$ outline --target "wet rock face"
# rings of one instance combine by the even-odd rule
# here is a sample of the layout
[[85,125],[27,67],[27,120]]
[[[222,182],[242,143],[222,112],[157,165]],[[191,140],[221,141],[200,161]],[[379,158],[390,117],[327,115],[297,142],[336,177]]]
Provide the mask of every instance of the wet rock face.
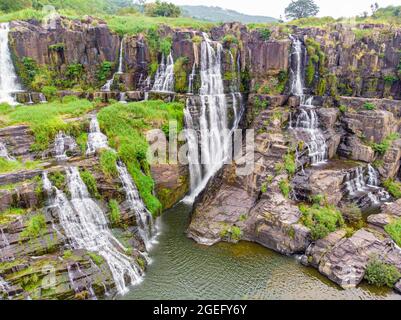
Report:
[[39,65],[54,65],[61,72],[65,71],[68,65],[78,63],[83,65],[87,74],[90,78],[91,82],[95,81],[95,76],[98,66],[104,61],[116,62],[118,58],[118,54],[120,41],[117,35],[111,33],[108,27],[104,22],[95,20],[91,18],[82,21],[76,20],[71,21],[63,18],[58,18],[52,27],[39,24],[22,21],[16,21],[12,22],[10,36],[11,42],[11,46],[17,58],[30,57],[34,59]]

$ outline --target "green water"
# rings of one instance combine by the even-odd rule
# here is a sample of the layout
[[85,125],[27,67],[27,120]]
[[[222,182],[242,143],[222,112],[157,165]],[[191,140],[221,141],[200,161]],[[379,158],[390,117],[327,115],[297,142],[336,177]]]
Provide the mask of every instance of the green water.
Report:
[[343,290],[332,283],[313,269],[304,267],[293,257],[286,257],[252,243],[242,242],[236,245],[225,243],[218,244],[212,247],[201,246],[186,237],[185,232],[189,222],[190,207],[181,204],[163,215],[160,221],[161,227],[161,233],[158,238],[158,242],[150,253],[152,263],[149,267],[142,283],[135,287],[125,296],[117,299],[401,299],[401,297],[390,290],[374,290],[365,285],[356,289],[348,290]]

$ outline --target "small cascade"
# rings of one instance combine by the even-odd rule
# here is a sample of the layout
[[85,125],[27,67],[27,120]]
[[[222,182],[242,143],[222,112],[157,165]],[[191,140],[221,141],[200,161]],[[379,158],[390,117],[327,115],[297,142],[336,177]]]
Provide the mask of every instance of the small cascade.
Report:
[[188,83],[189,81],[188,90],[188,94],[194,94],[194,83],[196,75],[196,63],[194,62],[192,69],[192,71],[190,75],[189,76]]
[[1,276],[0,279],[0,300],[2,299],[1,296],[3,295],[7,296],[7,298],[9,297],[9,293],[8,292],[10,291],[11,287]]
[[1,140],[0,143],[0,158],[1,158],[11,161],[15,160],[14,158],[10,156],[6,147],[5,142],[4,144]]
[[125,104],[127,103],[126,98],[126,93],[124,92],[120,92],[120,97],[119,102]]
[[39,93],[39,97],[40,103],[47,103],[47,100],[44,94],[43,93]]
[[188,157],[190,169],[191,193],[185,200],[187,202],[193,202],[195,198],[204,188],[210,179],[222,166],[229,155],[229,142],[233,131],[239,123],[242,112],[237,108],[242,107],[242,98],[238,101],[237,97],[241,97],[240,93],[232,93],[233,101],[234,115],[235,119],[231,128],[229,128],[227,117],[227,103],[224,88],[222,73],[222,62],[223,48],[221,44],[217,42],[212,42],[206,34],[202,34],[204,39],[201,45],[201,57],[200,74],[201,78],[200,99],[200,115],[198,119],[194,119],[191,113],[192,103],[192,99],[188,98],[185,113],[186,136],[188,144]]
[[152,236],[155,235],[155,229],[152,216],[150,212],[149,212],[141,199],[137,188],[131,176],[128,172],[126,167],[121,161],[117,165],[118,170],[120,179],[122,183],[127,200],[135,214],[138,227],[139,233],[141,237],[144,242],[146,249],[149,250],[151,246],[152,242]]
[[164,55],[162,55],[162,59],[155,76],[155,81],[153,86],[152,91],[159,92],[174,92],[174,62],[173,57],[171,51],[169,55],[166,60]]
[[93,289],[92,284],[89,279],[87,275],[82,271],[78,263],[74,263],[72,264],[68,264],[67,267],[68,274],[70,283],[74,289],[75,293],[79,293],[83,291],[87,291],[89,294],[89,299],[92,300],[97,300],[97,298]]
[[15,98],[11,95],[16,92],[21,91],[21,87],[18,83],[18,78],[13,64],[9,47],[9,41],[8,37],[9,31],[9,23],[0,23],[0,103],[7,103],[11,105],[17,105]]
[[71,167],[66,169],[67,177],[67,182],[70,194],[71,200],[61,191],[54,187],[49,180],[46,173],[43,174],[43,183],[44,189],[49,196],[49,205],[58,208],[60,223],[66,234],[73,249],[84,249],[90,252],[95,252],[104,258],[108,265],[119,293],[123,294],[127,292],[126,280],[133,286],[141,281],[142,273],[141,269],[137,266],[133,259],[125,254],[126,250],[123,246],[112,234],[109,229],[107,220],[103,211],[90,196],[86,186],[82,180],[77,167]]
[[360,166],[347,173],[345,180],[345,188],[348,195],[351,198],[359,197],[365,195],[370,199],[371,205],[376,206],[382,202],[390,200],[390,196],[383,188],[379,187],[379,178],[377,173],[375,169],[370,165],[365,168]]
[[34,104],[33,100],[32,99],[32,95],[29,91],[28,96],[28,100],[27,104],[30,105]]
[[[304,94],[305,89],[304,88],[302,70],[302,44],[300,40],[290,36],[292,43],[292,51],[291,56],[293,60],[292,62],[291,75],[291,93],[296,96],[300,97],[301,104],[297,118],[295,122],[295,128],[293,124],[292,114],[291,116],[289,129],[295,131],[296,137],[300,140],[305,142],[308,152],[311,165],[318,165],[327,161],[328,157],[328,147],[322,131],[319,127],[320,126],[318,117],[314,106],[313,105],[313,97],[306,97]],[[296,162],[300,162],[298,158]]]
[[0,231],[0,238],[2,245],[1,244],[0,248],[7,248],[10,244],[8,239],[4,232],[3,228],[1,228]]
[[[67,151],[72,150],[77,146],[73,138],[64,134],[65,133],[61,131],[55,136],[54,151],[55,157],[57,161],[64,161],[68,159],[68,157],[66,153]],[[70,143],[67,143],[67,139],[68,141]]]
[[100,130],[99,124],[96,116],[93,116],[90,123],[90,131],[88,137],[87,147],[87,151],[86,153],[87,155],[91,155],[95,154],[97,150],[108,148],[108,142],[107,138]]
[[123,51],[124,37],[121,41],[119,55],[119,64],[117,72],[113,74],[112,78],[108,80],[107,81],[105,85],[101,88],[101,91],[106,92],[110,92],[111,88],[112,84],[113,85],[116,74],[117,75],[123,74]]

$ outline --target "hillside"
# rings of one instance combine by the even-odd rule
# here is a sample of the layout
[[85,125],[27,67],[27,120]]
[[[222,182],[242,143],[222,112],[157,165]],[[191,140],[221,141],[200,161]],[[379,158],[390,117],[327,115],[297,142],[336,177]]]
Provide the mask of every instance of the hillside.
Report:
[[219,7],[197,6],[181,6],[184,15],[187,16],[202,20],[205,20],[213,22],[230,22],[235,21],[243,23],[267,23],[279,21],[273,17],[263,16],[254,16],[243,14],[233,10],[225,9]]

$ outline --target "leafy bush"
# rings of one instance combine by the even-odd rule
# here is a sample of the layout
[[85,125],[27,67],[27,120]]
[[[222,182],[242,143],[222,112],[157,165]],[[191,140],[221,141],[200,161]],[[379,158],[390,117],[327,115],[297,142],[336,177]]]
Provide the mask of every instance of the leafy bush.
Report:
[[257,31],[259,32],[260,36],[264,41],[268,41],[270,39],[271,35],[271,30],[267,28],[262,28],[264,29],[258,29]]
[[109,204],[110,214],[110,220],[113,226],[117,226],[120,225],[121,221],[121,214],[118,202],[117,201],[113,199],[114,200],[110,200]]
[[149,3],[145,5],[145,14],[152,17],[158,17],[156,16],[167,17],[178,17],[181,15],[181,11],[180,7],[177,6],[172,3],[164,2],[159,1],[161,0],[155,0],[157,1],[153,3]]
[[376,105],[372,103],[366,103],[362,106],[367,110],[374,110],[376,109]]
[[376,259],[372,259],[374,260],[370,261],[367,267],[365,275],[365,279],[372,285],[379,287],[387,286],[393,288],[396,282],[401,278],[401,274],[395,266],[389,265],[382,262]]
[[101,152],[100,159],[100,165],[104,174],[105,174],[107,178],[111,178],[119,176],[118,175],[117,165],[118,155],[112,150],[104,150]]
[[223,37],[222,41],[225,46],[229,46],[233,44],[239,44],[239,40],[233,35],[232,34],[228,34]]
[[339,108],[340,112],[343,113],[347,112],[347,107],[343,105],[340,105]]
[[101,266],[104,262],[105,261],[103,257],[98,254],[93,252],[89,252],[88,254],[89,256],[92,260],[97,266]]
[[105,81],[111,77],[112,70],[114,66],[114,63],[109,61],[103,61],[98,68],[97,73],[97,79],[99,83],[104,83]]
[[170,37],[166,37],[160,41],[159,48],[160,52],[167,56],[170,54],[172,46],[172,38]]
[[284,197],[289,198],[289,197],[291,190],[291,186],[288,180],[286,179],[284,179],[279,182],[279,186],[280,190]]
[[93,175],[88,171],[86,170],[81,170],[80,173],[81,178],[85,184],[91,196],[97,199],[100,199],[101,196],[100,195],[97,188],[97,184],[95,179]]
[[55,186],[57,189],[62,190],[64,189],[66,183],[66,179],[65,175],[60,172],[52,172],[48,174],[48,177],[51,182],[53,186]]
[[36,215],[32,216],[28,222],[26,227],[21,234],[23,237],[27,237],[33,239],[38,237],[44,233],[46,229],[46,221],[45,216],[41,213]]
[[58,89],[56,87],[52,86],[44,86],[42,89],[42,93],[46,96],[47,100],[51,100],[56,96]]
[[385,225],[385,230],[397,244],[397,245],[401,247],[401,219],[396,219],[391,223],[386,226]]
[[285,169],[289,175],[294,175],[296,171],[296,163],[295,154],[292,152],[288,152],[284,157],[284,165]]
[[372,149],[382,155],[384,155],[388,150],[391,146],[393,141],[399,139],[400,135],[397,133],[393,133],[388,136],[380,143],[373,143],[372,145]]
[[399,199],[401,198],[401,183],[393,180],[394,179],[387,179],[383,184],[384,186],[387,190],[394,198]]
[[179,57],[174,64],[174,68],[175,86],[175,91],[179,93],[186,93],[187,89],[187,75],[185,69],[185,65],[187,65],[189,61],[187,57]]
[[327,206],[320,206],[318,203],[310,207],[306,205],[300,205],[300,210],[303,214],[302,219],[302,223],[307,227],[311,229],[312,236],[313,240],[317,240],[326,237],[330,233],[335,231],[344,226],[344,220],[339,210],[333,206],[325,205]]

